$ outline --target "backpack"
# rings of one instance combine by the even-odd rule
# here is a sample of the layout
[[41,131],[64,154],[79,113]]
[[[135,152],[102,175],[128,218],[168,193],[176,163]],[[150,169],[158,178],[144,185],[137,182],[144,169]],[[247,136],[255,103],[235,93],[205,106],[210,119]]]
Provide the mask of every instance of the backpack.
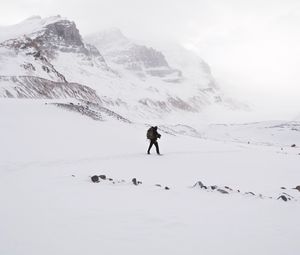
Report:
[[154,139],[155,139],[154,134],[154,132],[153,127],[152,127],[148,129],[147,134],[147,139],[151,139],[149,140]]

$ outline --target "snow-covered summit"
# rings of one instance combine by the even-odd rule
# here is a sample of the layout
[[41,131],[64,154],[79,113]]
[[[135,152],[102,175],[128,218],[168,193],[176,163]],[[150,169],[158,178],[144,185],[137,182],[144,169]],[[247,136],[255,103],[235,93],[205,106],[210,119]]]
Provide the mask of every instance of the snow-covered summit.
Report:
[[[0,37],[2,41],[0,44],[0,75],[13,76],[18,76],[22,75],[29,76],[36,76],[54,81],[63,82],[67,81],[63,66],[74,64],[74,71],[77,66],[95,66],[95,71],[99,69],[104,72],[109,70],[109,69],[102,56],[96,48],[83,42],[82,37],[74,22],[60,16],[55,16],[43,19],[39,17],[34,16],[18,24],[0,29]],[[65,59],[66,55],[72,58]],[[61,63],[57,66],[55,62]]]
[[8,26],[2,27],[0,27],[0,42],[11,39],[26,35],[33,34],[36,32],[43,30],[47,25],[55,23],[64,20],[66,20],[66,18],[62,18],[60,15],[43,18],[40,16],[36,15],[28,18],[16,24]]

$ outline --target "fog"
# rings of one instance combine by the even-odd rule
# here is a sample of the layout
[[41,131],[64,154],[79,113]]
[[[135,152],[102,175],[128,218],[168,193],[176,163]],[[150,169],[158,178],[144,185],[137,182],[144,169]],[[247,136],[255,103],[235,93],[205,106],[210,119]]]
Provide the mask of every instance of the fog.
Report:
[[258,114],[262,115],[267,119],[292,119],[300,114],[300,81],[298,70],[300,63],[300,1],[294,0],[279,1],[273,0],[253,0],[249,1],[233,0],[224,1],[220,0],[166,0],[162,1],[154,0],[150,1],[138,0],[112,0],[108,1],[94,0],[77,1],[65,0],[2,0],[0,11],[0,25],[4,26],[16,23],[32,15],[40,15],[44,17],[59,14],[75,21],[82,34],[84,35],[110,27],[119,27],[128,37],[144,40],[167,40],[176,41],[195,51],[210,65],[219,85],[231,96],[249,104]]

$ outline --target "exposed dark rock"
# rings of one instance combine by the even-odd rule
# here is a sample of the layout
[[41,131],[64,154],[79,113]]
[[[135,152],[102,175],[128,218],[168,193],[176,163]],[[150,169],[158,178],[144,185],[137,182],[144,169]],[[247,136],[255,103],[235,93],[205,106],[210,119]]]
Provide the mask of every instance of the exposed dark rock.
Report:
[[213,190],[217,189],[217,187],[218,186],[214,185],[209,187]]
[[195,187],[199,186],[201,188],[205,187],[204,186],[202,182],[200,181],[196,182],[192,187]]
[[247,192],[244,194],[249,194],[255,196],[255,193],[251,192]]
[[296,144],[292,144],[291,147],[294,148],[296,147]]
[[108,178],[109,181],[113,181],[113,179],[112,178]]
[[300,185],[299,185],[294,188],[294,189],[298,190],[300,193]]
[[96,175],[95,175],[91,177],[91,181],[95,183],[101,182],[99,180],[99,177]]
[[231,191],[234,189],[229,188],[231,187],[225,186],[223,187]]
[[99,179],[100,178],[104,180],[106,180],[106,175],[99,175]]
[[288,198],[286,196],[282,195],[278,197],[277,200],[281,200],[280,199],[286,202],[288,201]]
[[132,182],[134,185],[138,185],[137,179],[135,177],[134,179],[133,177]]
[[155,184],[155,186],[160,187],[161,187],[161,184]]
[[221,189],[217,189],[217,191],[223,194],[229,194],[229,192],[225,190]]
[[281,187],[281,189],[287,189],[285,187]]
[[167,186],[166,185],[165,190],[169,190],[171,189]]

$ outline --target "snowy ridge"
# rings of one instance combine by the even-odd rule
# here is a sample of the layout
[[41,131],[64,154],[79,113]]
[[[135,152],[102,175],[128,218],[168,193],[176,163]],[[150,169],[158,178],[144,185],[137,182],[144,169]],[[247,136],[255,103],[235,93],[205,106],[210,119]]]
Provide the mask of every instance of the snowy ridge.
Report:
[[54,23],[65,19],[60,16],[59,15],[42,19],[40,16],[36,15],[28,18],[18,24],[5,27],[0,27],[0,42],[1,42],[14,38],[21,37],[25,35],[37,32],[39,32],[49,24]]
[[119,114],[115,112],[114,112],[107,108],[102,106],[98,103],[92,102],[90,101],[80,100],[76,102],[62,103],[60,102],[50,103],[64,109],[75,112],[80,113],[80,114],[91,118],[94,120],[101,120],[99,121],[114,119],[112,120],[117,120],[126,123],[132,123],[131,121],[125,118]]

